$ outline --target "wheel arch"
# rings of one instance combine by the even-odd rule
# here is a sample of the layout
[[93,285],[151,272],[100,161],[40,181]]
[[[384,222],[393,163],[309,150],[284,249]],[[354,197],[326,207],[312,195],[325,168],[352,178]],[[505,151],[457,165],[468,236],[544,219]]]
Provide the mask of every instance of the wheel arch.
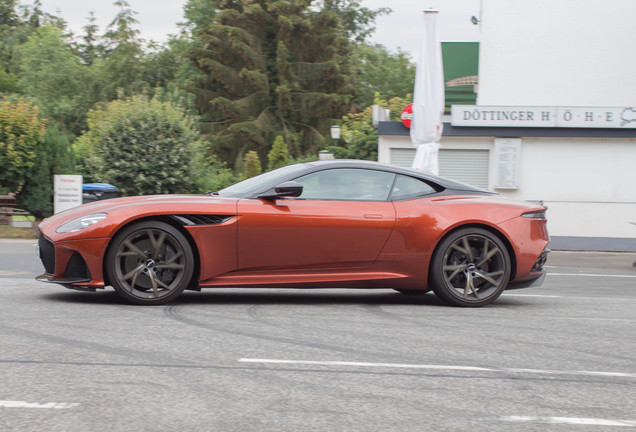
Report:
[[[140,222],[153,221],[163,222],[170,225],[178,230],[183,234],[191,248],[195,259],[193,273],[189,286],[198,286],[198,282],[200,273],[200,257],[197,245],[190,233],[184,227],[179,221],[169,215],[152,215],[131,220],[119,227],[112,235],[104,252],[104,257],[108,256],[108,254],[115,238],[120,232],[129,226]],[[106,270],[106,261],[105,257],[102,261],[102,271],[104,278],[104,282],[106,286],[110,285],[110,281],[108,279],[108,274]]]
[[[458,225],[447,232],[440,238],[435,247],[429,261],[429,269],[431,268],[432,263],[441,243],[450,235],[459,230],[467,228],[478,228],[486,230],[498,237],[500,241],[504,244],[509,255],[511,267],[510,276],[511,282],[516,277],[517,265],[517,259],[515,251],[511,243],[505,234],[491,225],[476,223],[467,223],[469,224]],[[429,287],[431,282],[431,272],[429,270],[428,275],[428,281]]]

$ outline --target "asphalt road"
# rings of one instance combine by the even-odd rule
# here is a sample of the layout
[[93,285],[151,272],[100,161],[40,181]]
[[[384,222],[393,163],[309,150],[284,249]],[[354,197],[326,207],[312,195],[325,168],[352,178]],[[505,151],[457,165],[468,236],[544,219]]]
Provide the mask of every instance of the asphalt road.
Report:
[[635,254],[552,252],[544,287],[506,292],[494,305],[478,309],[463,309],[444,306],[431,294],[412,298],[389,290],[214,290],[186,294],[171,306],[139,307],[121,304],[111,289],[96,293],[77,292],[32,280],[43,269],[34,256],[33,241],[0,240],[0,431],[584,431],[636,430],[636,281]]

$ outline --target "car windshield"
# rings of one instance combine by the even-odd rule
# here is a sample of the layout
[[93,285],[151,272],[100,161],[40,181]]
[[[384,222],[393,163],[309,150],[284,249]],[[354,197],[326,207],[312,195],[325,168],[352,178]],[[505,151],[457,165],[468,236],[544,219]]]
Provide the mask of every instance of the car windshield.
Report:
[[218,191],[218,196],[235,197],[243,197],[255,193],[264,192],[287,178],[291,174],[308,169],[308,165],[299,162],[298,164],[288,165],[245,180]]

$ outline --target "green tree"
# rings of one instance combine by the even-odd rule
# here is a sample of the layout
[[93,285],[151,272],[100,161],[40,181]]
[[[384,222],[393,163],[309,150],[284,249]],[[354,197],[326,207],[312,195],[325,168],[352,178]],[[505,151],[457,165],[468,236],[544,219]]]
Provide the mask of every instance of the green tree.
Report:
[[125,0],[115,0],[114,5],[119,7],[119,11],[107,28],[102,38],[104,52],[100,59],[93,64],[102,79],[101,83],[104,100],[112,100],[123,94],[129,96],[150,89],[143,75],[144,71],[143,64],[144,56],[143,41],[139,36],[139,31],[135,26],[139,23],[134,16],[138,13],[131,9],[130,4]]
[[352,64],[353,62],[357,94],[356,103],[358,107],[367,107],[373,103],[376,94],[379,94],[382,99],[387,100],[397,97],[404,98],[413,92],[415,75],[415,65],[411,60],[409,54],[400,50],[396,53],[389,52],[384,46],[376,44],[372,45],[364,43],[357,46],[352,52]]
[[[338,158],[349,158],[358,159],[377,160],[378,133],[376,128],[372,122],[372,107],[370,106],[359,113],[348,114],[341,119],[341,137],[345,144],[343,147],[327,147]],[[411,102],[410,95],[406,98],[395,97],[388,101],[384,100],[377,95],[374,103],[386,109],[390,110],[392,120],[398,120],[404,106]]]
[[16,199],[19,206],[26,209],[38,218],[49,217],[53,212],[53,175],[58,174],[73,174],[73,161],[70,144],[67,136],[55,125],[47,128],[43,138],[45,143],[37,154],[29,175]]
[[65,40],[60,30],[52,25],[44,25],[34,32],[21,47],[21,56],[19,85],[23,93],[30,96],[36,100],[46,116],[65,126],[69,132],[78,132],[82,129],[85,113],[94,102],[86,97],[87,70],[74,55],[69,44]]
[[346,33],[348,38],[356,43],[363,43],[375,30],[375,19],[379,16],[388,14],[392,12],[391,8],[385,7],[375,10],[360,6],[362,1],[354,0],[324,0],[323,3],[324,10],[336,13],[340,18],[343,27]]
[[77,154],[83,155],[79,168],[89,181],[101,181],[116,185],[123,195],[130,195],[192,192],[197,190],[195,174],[201,171],[196,164],[201,150],[199,133],[193,118],[187,115],[179,108],[170,103],[135,95],[130,98],[112,101],[105,108],[91,111],[88,116],[88,130],[73,144]]
[[[4,73],[14,76],[18,73],[20,58],[19,51],[20,45],[24,43],[32,33],[45,24],[49,24],[63,30],[67,24],[59,17],[46,13],[41,10],[41,2],[36,0],[32,6],[28,6],[18,5],[18,0],[0,0],[0,70],[4,70]],[[13,87],[9,88],[5,88],[0,91],[7,92],[16,91],[19,89]]]
[[92,65],[95,60],[103,54],[104,48],[101,44],[99,34],[98,36],[99,27],[96,23],[96,19],[93,11],[89,11],[89,17],[87,17],[88,23],[83,27],[84,33],[81,37],[81,42],[76,45],[76,50],[83,63],[88,66]]
[[256,151],[251,150],[247,152],[244,158],[245,166],[245,177],[248,178],[261,174],[262,170],[260,159]]
[[219,3],[219,0],[188,0],[184,7],[184,15],[186,19],[185,23],[181,23],[182,28],[189,33],[193,34],[205,31],[214,21]]
[[284,140],[282,136],[277,136],[268,155],[268,170],[272,170],[289,164],[290,158],[288,147]]
[[221,161],[216,155],[203,151],[198,153],[194,164],[195,166],[193,173],[196,183],[197,191],[202,192],[200,193],[217,191],[240,181],[243,180],[243,176],[236,176],[231,169],[228,168],[225,162]]
[[36,161],[37,156],[42,147],[45,128],[45,121],[40,116],[38,107],[21,100],[16,103],[11,102],[6,96],[0,100],[0,168],[0,188],[5,192],[19,192],[27,179]]
[[212,24],[194,34],[198,42],[189,54],[204,77],[195,87],[196,102],[203,117],[204,131],[210,135],[216,152],[233,166],[239,164],[247,150],[254,149],[265,155],[276,136],[281,135],[289,144],[294,155],[302,155],[316,151],[334,118],[338,118],[348,110],[353,88],[348,78],[349,63],[347,59],[349,44],[337,14],[325,9],[310,7],[311,1],[279,0],[237,0],[222,2]]

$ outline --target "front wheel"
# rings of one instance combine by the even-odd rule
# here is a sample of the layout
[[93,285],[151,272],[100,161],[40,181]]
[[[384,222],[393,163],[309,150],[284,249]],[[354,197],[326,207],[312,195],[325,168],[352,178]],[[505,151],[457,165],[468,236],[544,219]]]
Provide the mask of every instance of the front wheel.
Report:
[[186,238],[179,230],[168,224],[157,221],[145,221],[131,225],[116,235],[106,257],[106,273],[110,283],[120,297],[131,303],[145,305],[164,304],[173,300],[181,294],[191,281],[194,267],[194,255]]
[[434,291],[440,298],[453,305],[467,307],[475,307],[487,305],[497,299],[506,287],[510,278],[511,262],[507,249],[497,236],[486,230],[478,228],[465,228],[457,231],[444,238],[435,251],[431,264],[431,279]]

